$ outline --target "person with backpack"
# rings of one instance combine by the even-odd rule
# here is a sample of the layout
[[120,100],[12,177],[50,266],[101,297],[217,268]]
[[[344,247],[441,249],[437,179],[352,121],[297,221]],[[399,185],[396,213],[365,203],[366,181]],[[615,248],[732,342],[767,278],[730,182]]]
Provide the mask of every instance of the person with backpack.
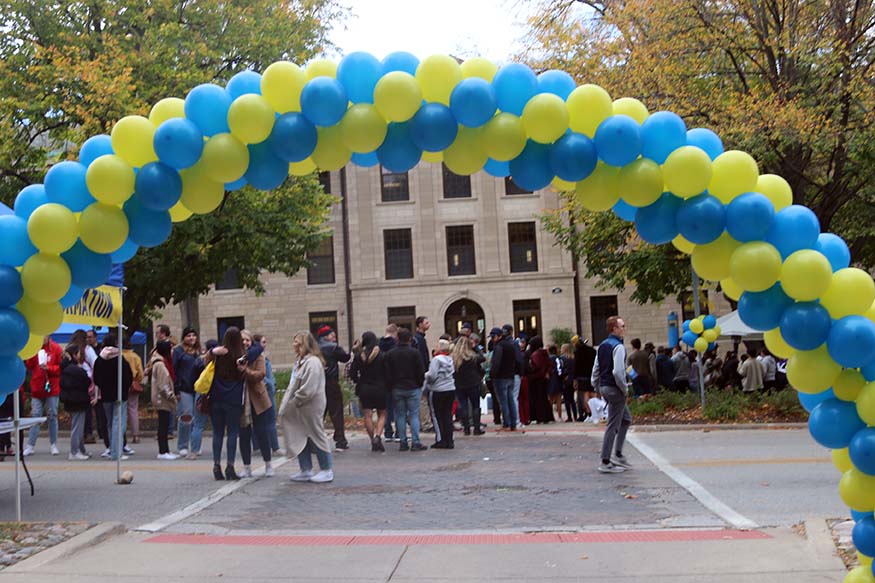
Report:
[[91,406],[93,395],[92,382],[80,360],[80,350],[76,344],[69,344],[62,355],[60,382],[60,400],[71,417],[70,452],[68,456],[68,461],[86,461],[91,457],[85,449],[84,438],[84,432],[86,412]]
[[[122,461],[128,459],[128,455],[123,451],[125,430],[127,415],[127,401],[133,380],[133,372],[127,361],[123,359],[117,346],[118,339],[115,333],[109,332],[104,338],[104,344],[94,365],[93,380],[98,389],[99,399],[104,411],[110,433],[108,437],[109,447],[101,456],[115,461],[121,456]],[[122,383],[120,388],[118,382],[118,360],[122,358]],[[121,394],[121,403],[116,403]],[[121,434],[123,440],[118,440]]]

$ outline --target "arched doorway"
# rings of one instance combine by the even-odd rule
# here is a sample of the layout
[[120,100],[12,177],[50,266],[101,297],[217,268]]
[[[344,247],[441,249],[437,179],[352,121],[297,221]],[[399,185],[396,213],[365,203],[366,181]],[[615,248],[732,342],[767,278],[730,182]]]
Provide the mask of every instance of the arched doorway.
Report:
[[480,305],[469,299],[461,299],[454,302],[448,306],[444,316],[445,324],[445,332],[454,338],[459,335],[463,324],[467,323],[471,325],[474,333],[479,334],[483,339],[485,330],[485,317],[484,312]]

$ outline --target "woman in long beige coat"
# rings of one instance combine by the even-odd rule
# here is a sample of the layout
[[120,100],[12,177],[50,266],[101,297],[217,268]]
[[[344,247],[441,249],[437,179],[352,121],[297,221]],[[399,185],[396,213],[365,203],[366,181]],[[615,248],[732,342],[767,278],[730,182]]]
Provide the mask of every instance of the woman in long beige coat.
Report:
[[[294,374],[282,402],[279,413],[282,423],[286,451],[291,455],[297,455],[300,472],[290,477],[294,481],[323,483],[333,481],[331,443],[324,429],[323,416],[326,405],[324,361],[319,347],[313,335],[305,330],[295,334],[293,341],[293,350],[297,358]],[[316,454],[321,472],[313,473],[312,454]]]

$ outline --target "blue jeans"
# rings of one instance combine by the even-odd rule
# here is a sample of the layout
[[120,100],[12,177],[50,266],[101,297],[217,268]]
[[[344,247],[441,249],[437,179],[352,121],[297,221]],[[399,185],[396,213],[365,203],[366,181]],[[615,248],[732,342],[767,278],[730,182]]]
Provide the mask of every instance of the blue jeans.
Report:
[[[272,451],[276,451],[279,449],[277,425],[277,420],[275,396],[275,389],[272,385],[268,384],[267,389],[270,399],[272,408],[262,413],[259,417],[265,417],[262,421],[265,427],[269,445]],[[258,441],[257,433],[253,430],[251,439],[252,447],[252,451],[259,451],[261,446]]]
[[515,417],[514,418],[514,425],[519,424],[520,417],[519,412],[519,397],[521,385],[521,378],[519,375],[515,375],[513,381],[513,386],[512,403],[514,410]]
[[300,469],[303,471],[311,471],[313,467],[311,454],[315,454],[321,470],[332,470],[332,454],[329,452],[325,452],[316,447],[316,446],[309,437],[306,446],[297,457]]
[[497,379],[493,378],[492,383],[499,400],[501,410],[503,414],[503,426],[507,428],[515,428],[518,424],[518,410],[516,407],[516,399],[514,396],[514,379]]
[[386,440],[392,439],[398,435],[396,430],[393,429],[393,423],[395,423],[395,404],[393,391],[387,391],[386,406],[386,415],[384,429],[384,435]]
[[179,397],[179,401],[176,412],[178,420],[177,439],[177,447],[179,452],[184,449],[189,450],[193,424],[193,419],[185,423],[182,418],[185,414],[193,416],[194,412],[194,405],[195,393],[180,392]]
[[[107,426],[111,430],[110,440],[111,460],[118,460],[123,444],[127,421],[127,401],[122,401],[120,405],[115,402],[104,402],[102,403],[107,421]],[[121,434],[123,440],[119,441],[119,433]],[[121,423],[121,428],[119,431],[119,423]]]
[[419,432],[420,428],[419,407],[421,396],[421,388],[405,390],[393,389],[393,394],[395,402],[395,413],[396,431],[402,443],[407,443],[407,424],[409,420],[412,445],[420,444],[420,437]]
[[213,460],[216,465],[221,462],[222,442],[227,429],[227,466],[233,466],[236,459],[237,444],[240,426],[239,425],[243,408],[242,404],[232,404],[220,401],[212,400],[210,407],[210,414],[213,430]]
[[[58,433],[58,420],[57,416],[59,397],[55,396],[42,399],[33,398],[31,402],[31,416],[36,417],[47,417],[50,441],[53,445],[57,443]],[[35,425],[29,429],[28,440],[28,444],[32,449],[36,444],[40,429],[40,425]]]
[[[199,453],[202,448],[202,441],[203,433],[206,427],[208,416],[201,413],[195,408],[193,413],[194,415],[194,419],[190,439],[190,452]],[[200,395],[196,395],[197,398]]]

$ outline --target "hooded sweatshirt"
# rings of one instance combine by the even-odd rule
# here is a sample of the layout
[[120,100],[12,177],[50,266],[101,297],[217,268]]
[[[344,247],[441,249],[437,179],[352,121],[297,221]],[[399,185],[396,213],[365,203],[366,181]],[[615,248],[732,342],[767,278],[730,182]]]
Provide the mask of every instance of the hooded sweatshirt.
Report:
[[425,375],[425,383],[428,389],[435,392],[455,391],[454,373],[455,371],[451,356],[444,354],[438,354],[431,360],[428,370]]
[[[93,380],[100,393],[100,401],[106,403],[114,403],[118,397],[118,361],[120,357],[118,347],[108,346],[102,349],[94,365]],[[133,375],[130,365],[122,357],[122,401],[127,401],[130,388],[133,381]]]

